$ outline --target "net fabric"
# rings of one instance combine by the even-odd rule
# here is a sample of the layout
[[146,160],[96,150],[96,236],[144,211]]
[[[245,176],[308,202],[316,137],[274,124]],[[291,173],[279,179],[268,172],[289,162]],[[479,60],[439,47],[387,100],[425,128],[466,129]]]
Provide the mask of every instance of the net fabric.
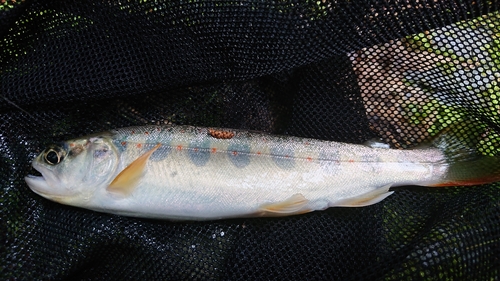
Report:
[[[473,4],[454,1],[263,1],[100,1],[5,1],[0,3],[0,75],[1,83],[0,116],[1,256],[0,277],[4,280],[210,280],[257,280],[264,279],[325,280],[381,280],[448,279],[498,280],[500,264],[499,184],[439,189],[416,187],[400,188],[380,204],[356,209],[340,208],[285,218],[238,219],[198,223],[145,220],[102,214],[49,202],[31,192],[22,179],[30,170],[29,162],[46,144],[113,128],[132,125],[168,123],[229,127],[356,143],[378,136],[395,148],[410,148],[444,130],[476,140],[475,147],[481,154],[498,155],[499,14],[498,3],[477,1]],[[480,125],[467,126],[470,118]]]

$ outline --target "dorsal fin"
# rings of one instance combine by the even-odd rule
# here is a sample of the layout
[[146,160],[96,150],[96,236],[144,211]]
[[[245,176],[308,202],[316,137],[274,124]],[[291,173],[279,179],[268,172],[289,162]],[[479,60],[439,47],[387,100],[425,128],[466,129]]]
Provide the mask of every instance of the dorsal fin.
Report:
[[162,144],[157,144],[156,146],[147,152],[140,156],[134,161],[131,163],[117,175],[107,188],[108,191],[121,194],[126,195],[130,194],[137,185],[144,172],[144,169],[149,158]]

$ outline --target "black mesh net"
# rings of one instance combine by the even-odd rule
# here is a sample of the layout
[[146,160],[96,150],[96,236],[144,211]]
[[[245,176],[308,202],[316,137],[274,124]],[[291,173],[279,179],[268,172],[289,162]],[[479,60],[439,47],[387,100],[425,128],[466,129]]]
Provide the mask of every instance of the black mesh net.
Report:
[[[495,1],[178,1],[123,0],[119,1],[68,1],[0,0],[0,152],[0,203],[1,209],[0,280],[282,280],[498,280],[500,263],[500,191],[498,183],[479,186],[438,188],[414,187],[400,188],[383,202],[365,208],[337,208],[284,218],[252,218],[201,222],[178,222],[138,219],[105,214],[53,203],[31,192],[23,178],[31,171],[30,162],[47,144],[109,129],[135,125],[172,123],[257,130],[266,132],[353,143],[357,144],[378,136],[398,150],[410,148],[433,137],[443,130],[454,130],[458,136],[477,139],[474,147],[483,155],[499,154],[500,26],[499,4]],[[475,127],[466,126],[473,119]]]

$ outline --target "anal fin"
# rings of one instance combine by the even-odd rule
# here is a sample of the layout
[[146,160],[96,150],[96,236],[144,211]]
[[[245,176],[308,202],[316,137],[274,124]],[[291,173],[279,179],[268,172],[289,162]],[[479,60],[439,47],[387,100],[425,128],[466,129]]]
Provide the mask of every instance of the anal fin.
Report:
[[333,204],[332,206],[339,207],[362,207],[372,205],[377,203],[383,200],[387,197],[393,193],[393,191],[389,191],[391,184],[385,186],[355,197],[345,199]]
[[269,203],[261,205],[259,209],[259,214],[263,216],[286,216],[290,215],[306,213],[312,210],[303,208],[310,202],[302,194],[298,193],[293,195],[289,198],[283,201],[278,202],[274,203]]
[[108,191],[125,195],[129,195],[138,184],[140,179],[142,176],[147,162],[149,158],[162,144],[157,144],[156,146],[147,152],[140,156],[135,160],[131,163],[117,175],[107,188]]

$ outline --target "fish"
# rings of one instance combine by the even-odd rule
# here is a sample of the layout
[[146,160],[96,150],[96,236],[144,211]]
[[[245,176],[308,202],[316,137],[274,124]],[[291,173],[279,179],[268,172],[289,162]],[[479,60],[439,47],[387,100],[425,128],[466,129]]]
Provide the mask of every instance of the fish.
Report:
[[494,156],[479,155],[465,145],[459,145],[448,136],[435,144],[411,149],[392,149],[377,142],[365,144],[354,144],[225,128],[208,128],[184,125],[148,125],[116,129],[66,141],[46,148],[33,160],[32,165],[42,176],[29,175],[24,178],[30,189],[40,196],[59,203],[111,214],[143,218],[179,220],[212,220],[245,217],[277,217],[302,214],[334,207],[363,207],[378,203],[394,193],[393,187],[411,185],[434,186],[476,185],[500,180],[500,160]]

